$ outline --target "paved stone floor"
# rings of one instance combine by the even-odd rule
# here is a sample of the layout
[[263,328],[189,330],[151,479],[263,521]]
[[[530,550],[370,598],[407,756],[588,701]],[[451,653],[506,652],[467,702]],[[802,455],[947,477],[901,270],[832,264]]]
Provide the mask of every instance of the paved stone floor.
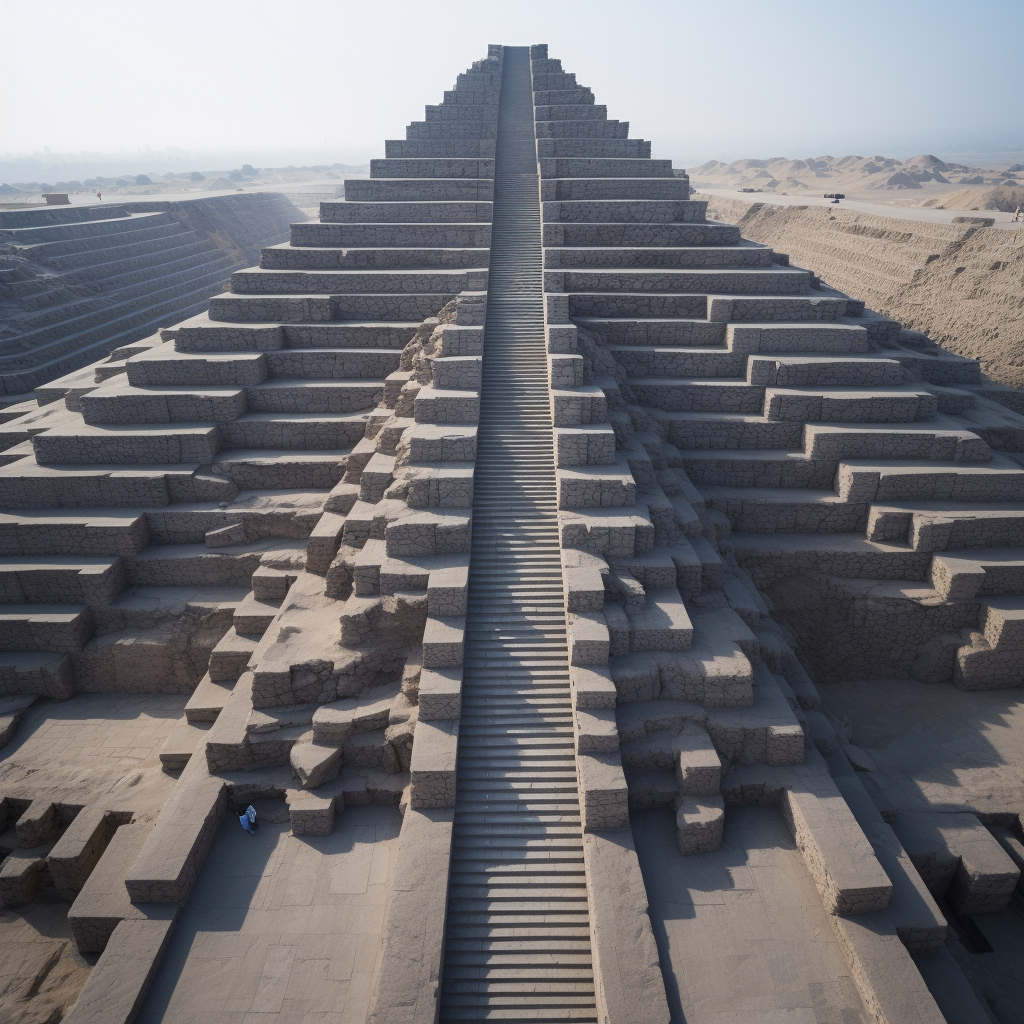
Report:
[[155,816],[176,781],[161,770],[158,754],[170,730],[182,715],[187,696],[175,695],[80,694],[66,701],[40,700],[25,712],[14,737],[0,753],[0,793],[27,791],[50,794],[87,803],[106,801],[133,809],[140,821]]
[[396,807],[364,806],[347,808],[337,820],[331,836],[291,836],[287,824],[265,823],[252,839],[230,818],[221,830],[191,898],[182,915],[138,1021],[151,1024],[364,1024],[381,940],[392,853],[400,828],[400,815]]
[[681,857],[676,846],[674,818],[669,810],[636,811],[631,819],[650,902],[651,917],[665,972],[673,1024],[740,1024],[754,1019],[778,1024],[866,1024],[869,1020],[811,879],[778,811],[772,807],[727,808],[724,844],[718,852]]

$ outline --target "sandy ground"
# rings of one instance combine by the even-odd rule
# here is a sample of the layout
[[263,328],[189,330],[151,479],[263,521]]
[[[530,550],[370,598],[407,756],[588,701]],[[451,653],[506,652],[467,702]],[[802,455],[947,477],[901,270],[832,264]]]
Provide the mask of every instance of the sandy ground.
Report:
[[[0,797],[15,796],[24,800],[36,797],[130,809],[140,821],[154,819],[176,780],[160,768],[158,755],[165,738],[182,713],[186,697],[157,695],[81,694],[66,701],[40,700],[26,711],[11,742],[0,753]],[[0,1024],[56,1024],[76,999],[89,974],[90,962],[78,954],[70,938],[66,916],[71,904],[60,899],[47,875],[34,901],[26,907],[0,909]],[[12,825],[0,837],[1,854],[18,845]],[[38,848],[36,855],[45,856],[53,842]]]
[[953,224],[956,218],[970,217],[993,220],[993,226],[1010,230],[1024,230],[1024,220],[1014,223],[1012,213],[994,210],[966,210],[927,208],[899,205],[894,202],[880,201],[876,195],[866,199],[848,198],[837,203],[816,195],[785,195],[768,193],[756,194],[744,193],[735,189],[702,187],[698,190],[702,194],[748,203],[755,202],[787,207],[819,207],[831,209],[851,210],[888,218],[935,223]]
[[[329,178],[313,177],[306,181],[292,182],[258,179],[229,187],[212,189],[176,187],[163,189],[158,180],[154,186],[121,189],[101,187],[102,200],[97,200],[96,189],[86,189],[69,193],[70,204],[80,206],[141,201],[176,201],[200,199],[249,192],[277,192],[285,195],[302,210],[318,212],[319,202],[344,200],[344,179],[368,178],[368,173],[354,172]],[[16,197],[0,195],[0,209],[11,210],[35,208],[46,205],[39,196]]]
[[175,781],[162,771],[157,754],[172,727],[181,718],[186,697],[177,695],[81,694],[64,701],[40,700],[24,713],[14,738],[0,754],[0,795],[41,796],[86,804],[99,803],[130,808],[140,821],[154,818]]

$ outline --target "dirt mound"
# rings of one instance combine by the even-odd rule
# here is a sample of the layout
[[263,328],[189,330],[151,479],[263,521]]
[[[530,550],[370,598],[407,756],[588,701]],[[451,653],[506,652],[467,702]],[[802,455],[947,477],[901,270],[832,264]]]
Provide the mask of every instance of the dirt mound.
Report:
[[951,351],[981,360],[984,371],[997,381],[1020,389],[1024,383],[1024,232],[966,224],[942,224],[882,217],[824,206],[785,206],[698,195],[709,200],[708,218],[741,225],[744,236],[789,254],[793,264],[812,270],[828,284],[866,301],[870,307],[899,320],[907,327],[921,331]]
[[[978,186],[988,189],[1017,186],[1014,168],[1021,165],[981,168],[946,162],[931,154],[919,154],[904,161],[879,155],[870,156],[848,155],[838,158],[827,156],[799,159],[783,157],[739,160],[729,163],[712,160],[689,170],[694,187],[741,189],[750,188],[774,192],[806,189],[823,192],[841,192],[852,198],[860,197],[875,203],[880,201],[900,205],[934,205],[938,201],[948,204],[955,194],[958,202],[966,201],[960,196],[965,186]],[[900,195],[911,190],[925,194],[918,197]],[[980,207],[960,206],[967,209]]]
[[996,186],[960,190],[937,201],[929,201],[920,205],[940,209],[973,210],[992,210],[1012,213],[1020,205],[1024,205],[1024,187]]

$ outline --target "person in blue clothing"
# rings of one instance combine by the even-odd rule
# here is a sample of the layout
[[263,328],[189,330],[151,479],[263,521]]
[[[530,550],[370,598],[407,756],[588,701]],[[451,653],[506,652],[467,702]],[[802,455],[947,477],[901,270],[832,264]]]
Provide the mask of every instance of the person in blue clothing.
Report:
[[246,810],[239,817],[239,821],[243,829],[255,838],[257,826],[257,818],[255,809],[250,804]]

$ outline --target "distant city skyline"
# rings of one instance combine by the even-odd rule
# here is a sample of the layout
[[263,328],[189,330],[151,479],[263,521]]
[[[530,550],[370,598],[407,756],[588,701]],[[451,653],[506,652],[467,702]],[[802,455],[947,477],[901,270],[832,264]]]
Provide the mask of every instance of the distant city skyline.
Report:
[[655,153],[685,164],[759,156],[944,154],[1024,151],[1014,60],[972,43],[963,23],[967,12],[980,30],[1016,22],[1015,6],[1005,0],[980,0],[969,8],[943,0],[894,4],[868,0],[855,7],[790,0],[770,6],[738,0],[724,8],[676,0],[520,0],[508,10],[467,0],[449,0],[441,6],[394,0],[384,8],[355,0],[297,0],[284,9],[268,0],[252,0],[244,6],[180,0],[170,9],[149,10],[124,0],[109,0],[98,8],[56,0],[47,7],[48,32],[39,36],[38,10],[20,2],[0,1],[0,164],[62,154],[118,155],[139,173],[179,169],[149,162],[178,150],[185,161],[248,153],[248,162],[276,155],[323,153],[323,162],[361,163],[382,153],[382,139],[402,137],[406,122],[423,117],[409,96],[439,102],[455,71],[484,56],[488,42],[543,41],[615,117],[631,122],[632,136],[651,139]]

